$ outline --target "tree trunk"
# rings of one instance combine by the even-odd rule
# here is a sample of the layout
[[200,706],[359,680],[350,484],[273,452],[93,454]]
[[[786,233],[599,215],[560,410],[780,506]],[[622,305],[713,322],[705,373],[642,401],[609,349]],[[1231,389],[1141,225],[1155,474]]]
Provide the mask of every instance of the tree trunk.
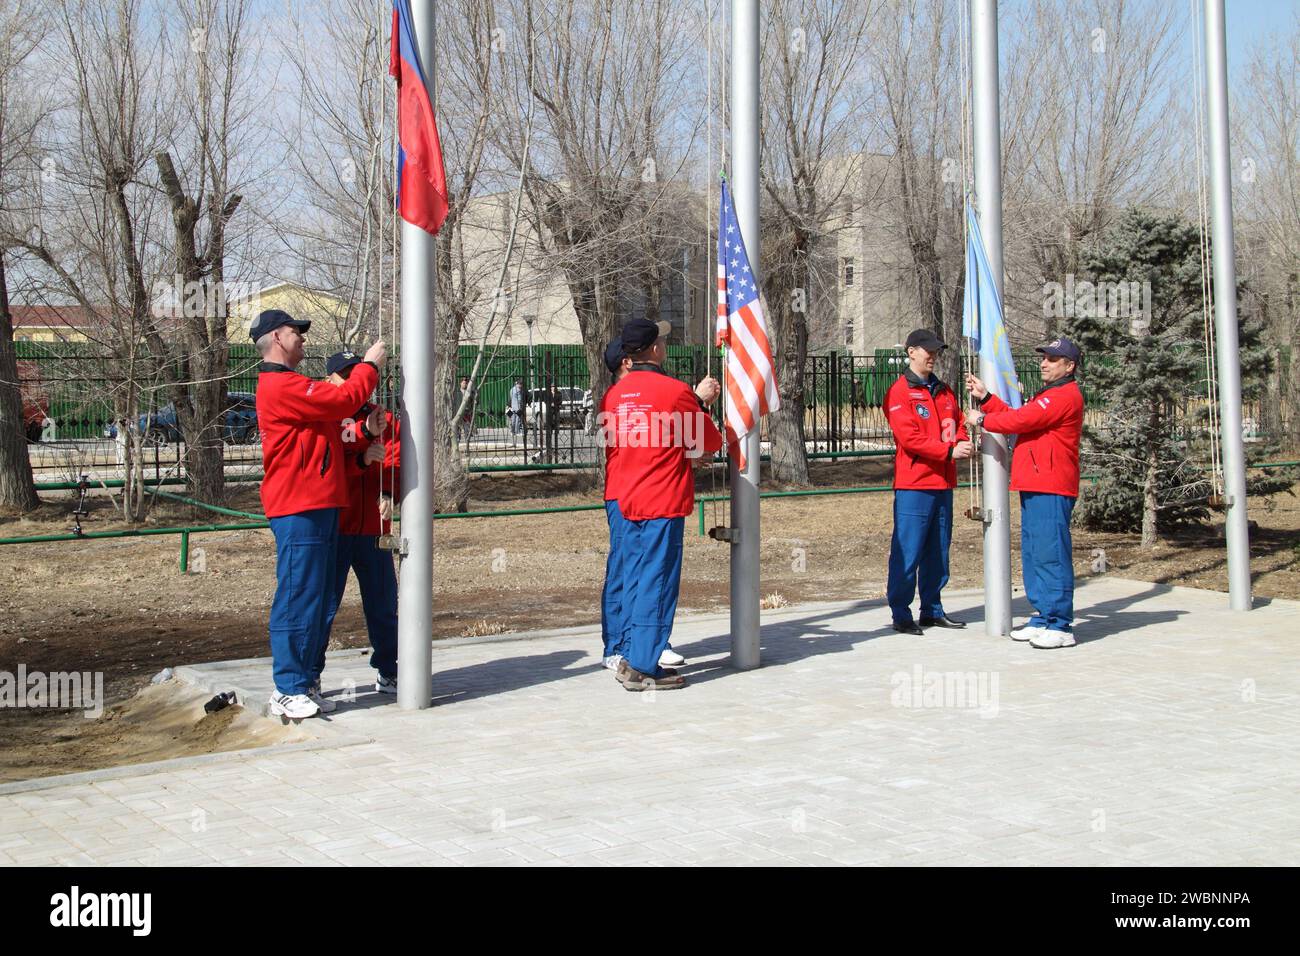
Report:
[[[435,310],[433,341],[434,354],[438,359],[434,364],[434,417],[435,429],[433,453],[433,508],[436,513],[456,513],[468,510],[469,480],[465,458],[457,438],[457,412],[461,399],[459,384],[459,344],[468,316],[451,304],[446,310]],[[451,238],[460,225],[459,206],[444,222],[442,240],[435,244],[438,287],[445,290],[454,288],[454,249],[458,243]],[[394,276],[394,288],[401,280]]]
[[763,261],[770,264],[762,274],[762,288],[781,408],[767,417],[771,449],[771,476],[775,481],[802,486],[809,483],[805,429],[804,371],[807,363],[808,309],[814,305],[807,265],[811,237],[793,224],[783,223],[779,231],[774,229],[763,251]]
[[23,405],[13,337],[13,328],[7,290],[7,281],[2,253],[0,253],[0,507],[26,512],[36,509],[40,503],[34,484],[26,438]]
[[1143,505],[1141,539],[1140,545],[1143,550],[1153,550],[1158,540],[1157,491],[1160,470],[1159,463],[1159,449],[1155,439],[1155,422],[1149,430],[1149,441],[1143,490]]

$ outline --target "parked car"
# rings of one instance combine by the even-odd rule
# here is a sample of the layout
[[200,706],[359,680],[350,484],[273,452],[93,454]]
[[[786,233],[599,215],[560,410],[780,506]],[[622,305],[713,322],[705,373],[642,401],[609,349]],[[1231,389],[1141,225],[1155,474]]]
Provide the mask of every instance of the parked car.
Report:
[[552,394],[548,403],[545,389],[529,389],[526,410],[527,420],[539,428],[548,427],[547,415],[551,413],[550,409],[554,410],[557,425],[570,424],[583,425],[593,407],[592,392],[574,387],[555,387],[551,388]]
[[[222,438],[225,443],[256,443],[259,439],[259,433],[254,393],[228,392]],[[174,404],[169,403],[156,411],[139,415],[137,427],[148,442],[159,443],[178,442],[182,440]],[[113,424],[105,428],[105,437],[117,438],[117,426]]]

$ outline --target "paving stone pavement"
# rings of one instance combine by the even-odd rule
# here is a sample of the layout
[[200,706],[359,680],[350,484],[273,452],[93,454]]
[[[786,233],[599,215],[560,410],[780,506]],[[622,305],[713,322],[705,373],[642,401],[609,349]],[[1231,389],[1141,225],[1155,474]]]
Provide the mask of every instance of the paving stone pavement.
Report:
[[[674,645],[689,658],[687,689],[629,694],[600,666],[598,629],[584,628],[506,639],[440,642],[434,650],[434,708],[406,713],[373,691],[365,656],[352,650],[330,656],[325,693],[346,699],[348,681],[358,690],[330,719],[308,722],[321,737],[315,749],[273,749],[81,777],[0,796],[0,864],[745,864],[1184,864],[1295,864],[1300,861],[1300,670],[1297,666],[1300,602],[1264,600],[1249,614],[1232,613],[1219,593],[1106,578],[1090,580],[1077,592],[1079,646],[1050,652],[984,635],[978,593],[950,594],[948,610],[975,623],[965,631],[932,631],[920,638],[895,634],[881,602],[804,605],[763,613],[763,668],[743,673],[729,669],[726,616],[680,617]],[[182,668],[183,678],[213,689],[237,688],[257,704],[270,692],[269,662],[243,661]]]

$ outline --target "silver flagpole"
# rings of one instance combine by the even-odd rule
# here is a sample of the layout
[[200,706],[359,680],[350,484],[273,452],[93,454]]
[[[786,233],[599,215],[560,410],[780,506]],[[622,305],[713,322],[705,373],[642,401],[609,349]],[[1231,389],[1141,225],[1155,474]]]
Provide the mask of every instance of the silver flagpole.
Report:
[[[759,182],[759,13],[757,0],[731,0],[732,34],[731,82],[732,154],[731,183],[733,202],[753,274],[760,277]],[[732,531],[730,572],[731,646],[732,665],[740,670],[756,668],[760,663],[759,565],[760,515],[758,488],[760,477],[760,433],[757,427],[744,438],[746,467],[742,473],[731,462],[731,521]]]
[[[997,0],[970,0],[973,98],[973,133],[975,188],[978,220],[993,278],[1001,301],[1006,302],[1003,292],[1003,263]],[[991,636],[1009,636],[1011,625],[1011,584],[1008,473],[1008,445],[1006,437],[985,432],[981,442],[984,521],[983,547],[986,633]],[[981,356],[979,377],[987,383],[996,380],[997,372],[992,363]]]
[[1227,553],[1230,608],[1241,612],[1252,608],[1249,537],[1242,425],[1242,407],[1239,358],[1227,84],[1224,0],[1204,0],[1205,31],[1204,46],[1211,183],[1211,220],[1213,287],[1222,460],[1226,509],[1225,530]]
[[[398,706],[402,710],[423,709],[431,705],[431,635],[433,572],[432,548],[434,413],[434,352],[433,329],[436,302],[435,241],[426,231],[401,219],[401,399],[400,403],[402,500],[400,534],[402,548],[398,624]],[[414,38],[427,83],[433,82],[435,34],[434,0],[411,0]],[[435,90],[428,89],[432,102]]]

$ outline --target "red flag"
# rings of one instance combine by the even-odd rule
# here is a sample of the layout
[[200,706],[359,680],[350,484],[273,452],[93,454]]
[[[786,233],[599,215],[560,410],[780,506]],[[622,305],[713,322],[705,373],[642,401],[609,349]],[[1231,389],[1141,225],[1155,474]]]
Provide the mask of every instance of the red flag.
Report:
[[412,17],[409,0],[393,0],[393,31],[391,49],[390,74],[396,78],[398,87],[397,126],[399,143],[397,161],[397,209],[402,218],[432,234],[438,232],[448,212],[446,178],[436,121],[412,31]]

